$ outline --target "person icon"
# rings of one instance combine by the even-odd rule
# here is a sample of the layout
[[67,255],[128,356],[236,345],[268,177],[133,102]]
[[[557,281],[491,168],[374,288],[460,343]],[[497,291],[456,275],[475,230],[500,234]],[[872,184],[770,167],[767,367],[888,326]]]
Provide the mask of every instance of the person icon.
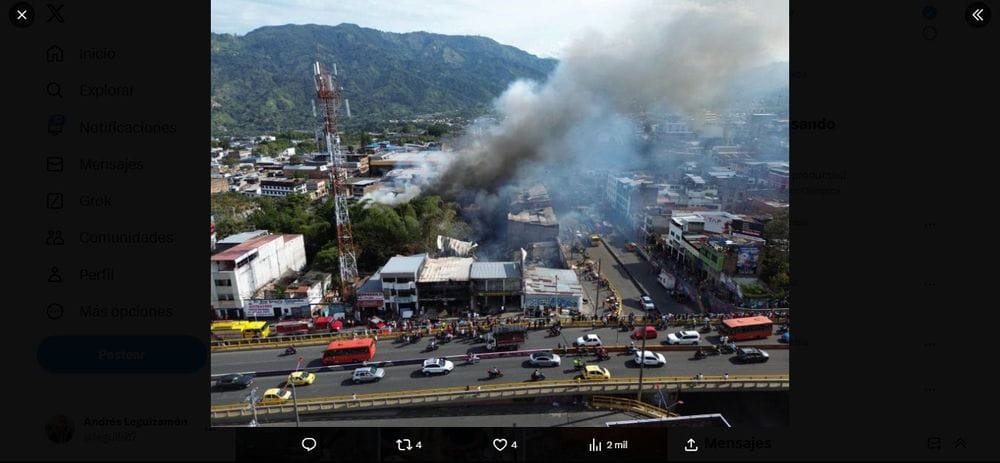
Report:
[[61,274],[60,276],[58,267],[52,267],[50,276],[48,278],[48,282],[53,283],[61,283],[62,281]]
[[48,235],[46,239],[45,244],[51,246],[60,246],[65,244],[64,238],[62,237],[61,230],[48,230]]

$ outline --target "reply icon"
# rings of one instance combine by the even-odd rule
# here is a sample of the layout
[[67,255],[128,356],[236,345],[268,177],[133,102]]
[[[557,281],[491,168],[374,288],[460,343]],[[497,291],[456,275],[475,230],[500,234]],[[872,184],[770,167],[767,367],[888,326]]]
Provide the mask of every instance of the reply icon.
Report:
[[316,447],[317,443],[315,439],[311,437],[307,437],[301,440],[301,445],[308,453]]

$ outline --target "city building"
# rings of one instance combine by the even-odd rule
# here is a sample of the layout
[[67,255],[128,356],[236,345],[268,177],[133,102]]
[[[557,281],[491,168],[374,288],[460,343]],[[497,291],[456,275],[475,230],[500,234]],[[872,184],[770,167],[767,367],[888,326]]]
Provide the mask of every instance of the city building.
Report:
[[470,277],[472,284],[472,309],[477,312],[488,313],[503,309],[517,309],[522,307],[522,277],[520,267],[517,262],[475,262],[471,264]]
[[261,288],[290,272],[297,272],[305,267],[306,261],[303,235],[293,234],[269,234],[249,239],[212,255],[211,260],[211,290],[212,308],[216,318],[245,318],[246,314],[244,304]]
[[282,171],[287,178],[292,178],[303,177],[313,179],[327,179],[329,176],[329,170],[327,165],[294,164],[296,165],[286,165],[282,166]]
[[426,253],[412,256],[393,256],[380,271],[381,282],[386,310],[402,318],[410,318],[419,311],[417,280],[428,259]]
[[527,246],[530,243],[537,242],[556,241],[559,234],[559,224],[551,205],[551,200],[545,187],[541,185],[536,185],[518,193],[511,203],[507,217],[507,243],[508,249],[515,249]]
[[360,198],[368,194],[376,192],[380,187],[377,179],[365,178],[349,178],[348,181],[351,196],[355,198]]
[[361,311],[367,310],[369,316],[385,310],[385,295],[383,292],[383,287],[381,277],[381,268],[379,271],[364,280],[358,287],[356,291],[356,299],[355,306]]
[[470,257],[443,257],[426,259],[417,278],[417,289],[419,304],[419,312],[424,313],[429,310],[446,311],[453,315],[461,311],[467,310],[471,303],[470,272],[474,259]]
[[325,197],[328,192],[327,186],[327,182],[324,180],[306,180],[306,189],[307,193],[313,201]]
[[283,197],[295,193],[307,193],[307,186],[305,180],[300,179],[278,178],[269,178],[260,180],[260,193],[262,196],[275,197]]
[[327,293],[332,289],[332,274],[318,271],[310,271],[296,279],[289,285],[285,289],[286,298],[305,299],[309,301],[314,307],[320,305],[324,300]]
[[551,308],[555,307],[582,310],[583,290],[576,275],[575,271],[566,269],[557,269],[542,267],[531,267],[523,270],[523,280],[524,286],[522,307],[535,309],[540,307]]
[[221,252],[254,238],[270,234],[268,230],[255,230],[246,232],[239,233],[225,237],[217,241],[215,247],[215,252]]
[[606,183],[606,201],[612,213],[623,219],[630,219],[633,215],[638,214],[648,206],[656,206],[658,189],[651,179],[619,177],[609,174]]

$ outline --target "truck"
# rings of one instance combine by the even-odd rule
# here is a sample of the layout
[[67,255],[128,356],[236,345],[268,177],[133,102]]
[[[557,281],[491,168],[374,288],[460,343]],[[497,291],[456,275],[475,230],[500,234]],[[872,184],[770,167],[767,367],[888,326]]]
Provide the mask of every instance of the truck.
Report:
[[596,247],[600,245],[600,236],[596,234],[594,234],[590,236],[590,240],[589,245],[591,247]]
[[491,351],[498,350],[516,350],[526,337],[526,328],[519,326],[509,326],[499,325],[494,327],[492,331],[488,333],[484,336],[486,343],[486,348]]
[[668,272],[661,271],[657,279],[659,283],[663,287],[668,290],[672,290],[676,289],[676,278]]
[[314,323],[312,319],[302,319],[300,320],[289,320],[278,322],[275,326],[276,333],[280,335],[301,335],[308,334],[314,330]]

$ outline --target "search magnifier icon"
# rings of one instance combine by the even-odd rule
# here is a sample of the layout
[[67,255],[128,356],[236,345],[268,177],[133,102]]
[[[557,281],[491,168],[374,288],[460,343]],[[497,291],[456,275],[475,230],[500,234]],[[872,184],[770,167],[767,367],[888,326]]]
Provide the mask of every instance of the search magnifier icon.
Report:
[[301,446],[308,452],[312,451],[316,447],[317,443],[315,439],[311,437],[307,437],[301,440]]
[[47,94],[50,96],[57,96],[62,98],[61,89],[61,85],[56,82],[49,82],[46,88]]

